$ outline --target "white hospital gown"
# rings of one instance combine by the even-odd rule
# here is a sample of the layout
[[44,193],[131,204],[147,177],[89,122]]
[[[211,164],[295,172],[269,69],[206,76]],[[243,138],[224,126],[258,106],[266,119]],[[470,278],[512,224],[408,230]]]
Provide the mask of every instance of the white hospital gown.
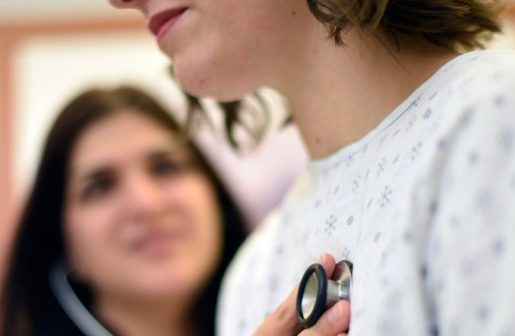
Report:
[[354,283],[351,295],[352,305],[350,336],[415,336],[434,335],[453,336],[468,335],[515,336],[515,52],[479,51],[462,55],[445,65],[364,138],[323,160],[310,162],[285,201],[249,239],[237,256],[224,282],[218,318],[218,333],[222,336],[248,336],[284,299],[301,277],[305,268],[325,252],[331,252],[337,260],[348,259],[354,263]]

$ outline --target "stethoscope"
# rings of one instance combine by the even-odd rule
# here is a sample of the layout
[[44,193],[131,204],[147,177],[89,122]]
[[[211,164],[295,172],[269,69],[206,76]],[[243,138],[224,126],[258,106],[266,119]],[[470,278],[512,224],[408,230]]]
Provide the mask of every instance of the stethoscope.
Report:
[[49,285],[55,297],[64,311],[70,319],[83,334],[87,336],[113,336],[89,311],[83,304],[68,281],[68,276],[65,268],[62,263],[56,263],[51,268],[49,272]]
[[352,285],[352,262],[345,260],[339,262],[335,265],[335,269],[331,278],[328,277],[322,265],[317,263],[308,267],[301,280],[297,295],[296,306],[297,319],[304,327],[308,328],[314,325],[322,315],[324,311],[340,300],[345,300],[350,301],[350,296]]

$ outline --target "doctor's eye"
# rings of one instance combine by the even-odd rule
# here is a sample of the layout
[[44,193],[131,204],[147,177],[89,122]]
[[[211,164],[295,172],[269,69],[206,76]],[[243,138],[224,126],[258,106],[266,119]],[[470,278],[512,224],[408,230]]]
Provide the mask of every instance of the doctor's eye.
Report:
[[152,161],[150,165],[150,170],[153,175],[159,177],[175,177],[188,172],[192,165],[189,161],[183,159],[167,157],[161,157],[163,158],[158,158]]
[[102,176],[98,176],[89,181],[83,189],[80,196],[83,201],[92,201],[98,199],[107,194],[115,187],[116,180],[113,176],[104,175]]

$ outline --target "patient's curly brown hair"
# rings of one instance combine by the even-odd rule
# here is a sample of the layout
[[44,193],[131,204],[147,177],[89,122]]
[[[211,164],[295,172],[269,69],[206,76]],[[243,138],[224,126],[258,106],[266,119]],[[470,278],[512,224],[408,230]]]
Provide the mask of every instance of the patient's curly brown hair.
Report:
[[492,34],[501,30],[498,17],[502,7],[499,0],[306,0],[311,11],[318,20],[326,25],[330,36],[339,45],[343,44],[342,34],[352,26],[364,30],[374,30],[378,28],[383,30],[395,39],[401,34],[420,36],[433,44],[455,50],[466,50],[484,46],[483,42]]
[[[399,47],[399,37],[403,35],[419,37],[424,39],[435,45],[456,51],[463,51],[483,47],[485,42],[495,33],[502,31],[499,17],[502,10],[502,0],[306,0],[309,8],[315,17],[328,28],[329,37],[333,39],[337,45],[344,45],[343,36],[346,31],[351,28],[373,32],[379,29],[387,33]],[[243,103],[237,102],[219,104],[224,113],[226,134],[232,147],[238,148],[238,143],[234,136],[234,127],[241,124],[241,116],[245,111]],[[189,96],[190,113],[196,110],[202,110],[197,98]],[[264,123],[258,127],[256,134],[261,134],[268,124]],[[268,112],[264,103],[264,113]],[[292,122],[290,117],[287,122]]]

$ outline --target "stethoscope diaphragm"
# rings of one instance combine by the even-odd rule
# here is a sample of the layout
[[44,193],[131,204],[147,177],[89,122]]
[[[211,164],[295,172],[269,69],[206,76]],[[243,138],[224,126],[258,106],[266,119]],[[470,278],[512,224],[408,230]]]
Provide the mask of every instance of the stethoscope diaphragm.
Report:
[[296,306],[297,319],[304,327],[309,328],[315,324],[326,309],[330,307],[340,300],[345,300],[350,301],[350,295],[352,284],[352,262],[345,260],[336,263],[332,278],[329,279],[322,265],[317,263],[309,266],[302,277],[297,295]]

